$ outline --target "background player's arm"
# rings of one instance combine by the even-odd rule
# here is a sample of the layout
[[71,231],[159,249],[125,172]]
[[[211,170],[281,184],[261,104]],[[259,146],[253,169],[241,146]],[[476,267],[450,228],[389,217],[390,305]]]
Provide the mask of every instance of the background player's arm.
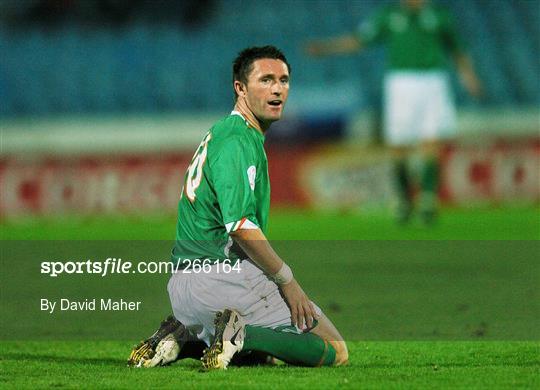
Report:
[[482,85],[475,71],[471,57],[467,54],[467,50],[465,44],[462,40],[456,27],[456,23],[451,15],[444,11],[441,15],[441,36],[447,50],[454,62],[462,84],[470,95],[477,98],[482,95]]
[[[248,256],[269,275],[274,275],[280,270],[284,263],[273,249],[263,233],[260,229],[241,229],[231,233],[231,237],[237,242]],[[300,286],[294,278],[289,283],[283,284],[278,284],[290,308],[293,325],[303,328],[304,322],[310,329],[313,325],[313,320],[318,317],[311,302]]]
[[306,47],[306,51],[313,56],[321,56],[345,54],[349,54],[358,52],[364,48],[361,40],[356,34],[348,34],[323,40],[317,40],[309,42]]
[[368,18],[359,25],[358,30],[339,36],[322,40],[315,40],[308,43],[305,51],[314,56],[320,56],[346,54],[356,53],[363,50],[367,46],[374,43],[384,41],[387,34],[386,23],[387,25],[387,9],[384,7]]
[[461,81],[469,94],[474,97],[480,97],[483,93],[481,84],[474,69],[473,63],[469,55],[468,55],[463,52],[458,52],[453,56]]

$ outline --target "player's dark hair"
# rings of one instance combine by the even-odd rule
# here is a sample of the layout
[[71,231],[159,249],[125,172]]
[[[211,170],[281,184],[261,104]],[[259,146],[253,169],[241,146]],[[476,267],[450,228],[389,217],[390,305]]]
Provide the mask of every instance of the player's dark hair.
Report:
[[235,100],[238,96],[234,88],[234,82],[237,81],[247,84],[249,74],[250,74],[253,69],[253,64],[256,60],[263,59],[275,59],[283,61],[287,66],[289,73],[291,73],[291,67],[283,53],[276,47],[268,45],[269,46],[257,47],[250,47],[241,51],[233,62],[233,88],[235,95]]

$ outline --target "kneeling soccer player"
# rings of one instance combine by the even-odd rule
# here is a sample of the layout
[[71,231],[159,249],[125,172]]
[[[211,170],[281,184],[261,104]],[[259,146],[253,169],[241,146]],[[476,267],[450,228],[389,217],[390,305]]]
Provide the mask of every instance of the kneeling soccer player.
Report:
[[[310,366],[345,364],[348,359],[347,347],[338,331],[324,314],[306,295],[294,277],[291,270],[274,251],[265,236],[270,204],[270,189],[267,158],[264,148],[265,134],[272,122],[280,120],[289,90],[290,66],[282,52],[272,46],[245,48],[233,62],[233,87],[236,98],[234,110],[210,129],[197,149],[187,171],[179,204],[175,246],[172,251],[173,261],[180,265],[179,270],[172,275],[168,284],[168,291],[174,315],[189,332],[209,345],[202,357],[203,366],[208,369],[219,368],[225,370],[233,357],[242,351],[257,351],[266,353],[291,364]],[[206,266],[195,268],[195,259],[208,259]],[[156,354],[165,355],[160,348],[156,348]],[[169,344],[174,345],[174,337],[169,337]],[[231,264],[227,264],[228,259],[236,259]]]

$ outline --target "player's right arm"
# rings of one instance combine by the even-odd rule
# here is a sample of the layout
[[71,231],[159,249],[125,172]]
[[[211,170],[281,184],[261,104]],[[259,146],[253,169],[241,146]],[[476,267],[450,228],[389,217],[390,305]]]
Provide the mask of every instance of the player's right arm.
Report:
[[258,160],[262,158],[246,138],[237,134],[230,135],[218,145],[214,145],[213,154],[209,161],[209,168],[213,173],[211,178],[222,216],[224,225],[228,233],[241,247],[244,251],[264,272],[273,277],[280,288],[290,308],[293,325],[303,328],[305,323],[310,329],[316,316],[313,305],[292,275],[290,269],[275,252],[264,235],[257,217],[257,208],[266,206],[257,203],[255,192],[255,186],[263,183],[256,184],[256,175],[250,184],[249,171],[257,172]]
[[361,39],[356,34],[347,34],[341,36],[330,38],[329,39],[312,41],[307,44],[306,49],[307,53],[313,56],[323,56],[358,53],[363,47]]
[[363,50],[367,46],[384,40],[387,33],[386,24],[388,12],[386,7],[380,10],[359,24],[357,30],[343,35],[321,40],[313,40],[306,45],[306,49],[307,53],[313,56],[321,56],[347,54],[356,53]]
[[318,318],[313,305],[308,297],[294,278],[291,273],[285,276],[280,274],[288,267],[273,249],[263,233],[260,229],[241,229],[230,233],[231,237],[237,242],[248,256],[265,272],[275,279],[291,311],[292,323],[302,329],[305,323],[309,330],[313,325],[313,320]]

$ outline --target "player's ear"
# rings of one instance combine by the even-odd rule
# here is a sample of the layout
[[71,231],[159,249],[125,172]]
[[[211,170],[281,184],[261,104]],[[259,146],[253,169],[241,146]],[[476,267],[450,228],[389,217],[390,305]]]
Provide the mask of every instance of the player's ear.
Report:
[[234,89],[236,93],[239,97],[245,97],[247,89],[245,84],[238,80],[235,80],[233,86],[234,84]]

